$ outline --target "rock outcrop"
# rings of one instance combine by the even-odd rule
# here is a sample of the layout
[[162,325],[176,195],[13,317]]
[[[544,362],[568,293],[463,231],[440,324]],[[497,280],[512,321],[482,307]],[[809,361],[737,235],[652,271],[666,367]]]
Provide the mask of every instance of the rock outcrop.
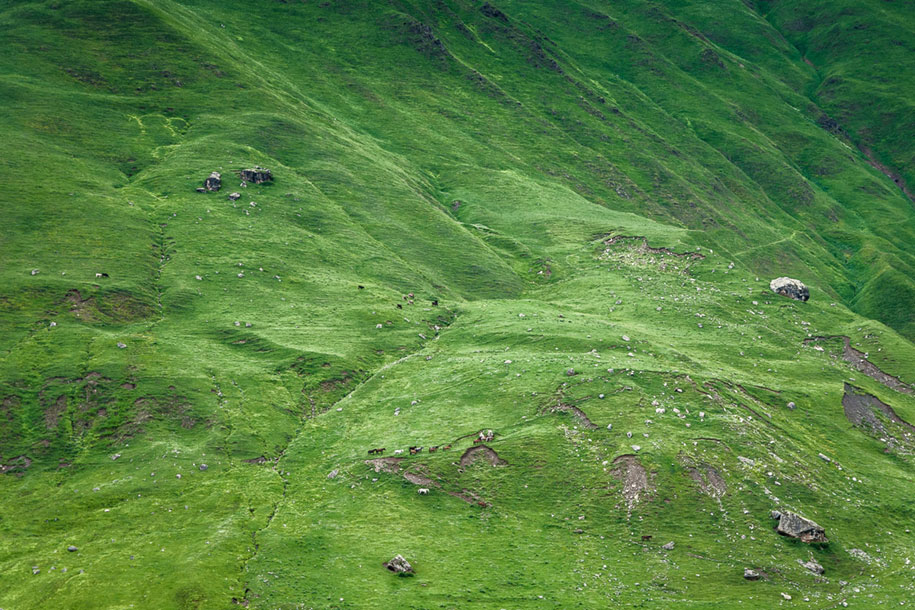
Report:
[[250,183],[259,184],[273,180],[272,172],[268,169],[257,166],[252,169],[244,169],[240,171],[240,178],[244,181]]
[[798,539],[807,543],[815,542],[822,543],[829,542],[825,536],[825,530],[821,526],[810,520],[793,513],[787,512],[783,514],[773,510],[772,517],[778,519],[777,533],[786,536]]
[[805,568],[813,573],[818,575],[822,575],[825,571],[822,565],[813,559],[809,559],[811,560],[805,562],[800,560],[797,561]]
[[210,175],[205,181],[204,188],[208,191],[212,192],[219,191],[221,187],[221,173],[213,171]]
[[770,281],[770,289],[778,294],[788,297],[795,300],[806,301],[809,299],[809,291],[808,287],[798,280],[786,277],[780,277]]
[[402,574],[412,574],[414,571],[410,563],[399,554],[389,561],[383,564],[385,568],[395,573]]

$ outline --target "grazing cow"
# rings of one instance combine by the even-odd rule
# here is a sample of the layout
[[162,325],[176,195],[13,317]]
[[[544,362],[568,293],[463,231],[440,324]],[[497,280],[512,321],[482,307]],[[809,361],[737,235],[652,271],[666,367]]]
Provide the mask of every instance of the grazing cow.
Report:
[[474,439],[473,440],[473,444],[477,444],[483,442],[483,439],[481,438],[476,438]]
[[402,309],[402,305],[399,303],[395,306],[399,309]]
[[486,502],[482,501],[478,501],[477,504],[479,506],[484,508],[488,506]]
[[433,300],[431,303],[432,306],[438,306],[438,300]]
[[368,451],[369,454],[383,454],[385,450],[385,448],[376,448]]
[[362,285],[358,285],[358,289],[361,290],[363,290],[365,287]]
[[410,455],[414,455],[421,452],[423,448],[424,447],[418,446],[413,446],[409,448]]
[[451,449],[452,445],[451,444],[447,444],[440,449],[444,450],[448,450]]
[[432,453],[437,451],[439,447],[437,446],[430,446],[429,449],[429,453]]
[[651,535],[642,535],[641,538],[642,541],[649,541],[651,540],[653,536]]

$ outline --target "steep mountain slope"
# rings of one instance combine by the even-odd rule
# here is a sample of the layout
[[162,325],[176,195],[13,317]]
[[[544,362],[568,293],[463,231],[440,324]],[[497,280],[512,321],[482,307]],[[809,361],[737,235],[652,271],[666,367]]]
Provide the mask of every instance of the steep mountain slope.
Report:
[[[820,607],[908,603],[913,586],[912,494],[915,409],[915,209],[911,200],[911,15],[906,3],[680,2],[275,2],[75,1],[13,2],[0,12],[6,43],[0,51],[5,225],[0,242],[0,470],[0,607],[292,608],[642,607],[766,607],[806,598]],[[829,543],[812,545],[776,535],[771,510],[798,512],[825,527]],[[772,294],[767,282],[781,274],[800,278],[812,288],[807,304]],[[415,565],[416,578],[397,578],[380,566],[399,552]],[[270,167],[274,181],[240,186],[239,169]],[[219,193],[195,193],[212,170],[223,174]],[[801,565],[812,558],[826,569],[820,576]],[[763,572],[761,581],[743,580],[744,567]]]

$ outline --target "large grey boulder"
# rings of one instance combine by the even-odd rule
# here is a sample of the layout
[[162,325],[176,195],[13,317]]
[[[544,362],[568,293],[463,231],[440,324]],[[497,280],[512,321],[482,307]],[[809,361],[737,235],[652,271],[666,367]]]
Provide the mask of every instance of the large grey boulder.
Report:
[[749,568],[745,568],[744,573],[744,579],[748,580],[755,581],[760,579],[760,573],[757,571]]
[[822,575],[825,571],[822,565],[813,559],[806,562],[799,560],[798,561],[803,567],[815,574]]
[[780,277],[770,281],[770,289],[778,294],[800,301],[807,301],[809,298],[809,291],[808,287],[798,280],[786,277]]
[[413,568],[405,558],[398,554],[391,560],[383,564],[385,568],[395,573],[402,574],[413,574]]
[[796,538],[807,543],[815,542],[822,543],[829,542],[825,535],[825,530],[821,526],[810,520],[793,513],[786,512],[784,513],[779,513],[777,518],[773,512],[773,517],[778,519],[777,533],[786,536]]
[[259,184],[273,180],[272,172],[268,169],[257,166],[255,168],[249,169],[244,169],[240,171],[240,177],[243,181],[252,183]]
[[213,171],[210,175],[205,181],[204,188],[208,191],[219,191],[221,187],[221,177],[220,173]]

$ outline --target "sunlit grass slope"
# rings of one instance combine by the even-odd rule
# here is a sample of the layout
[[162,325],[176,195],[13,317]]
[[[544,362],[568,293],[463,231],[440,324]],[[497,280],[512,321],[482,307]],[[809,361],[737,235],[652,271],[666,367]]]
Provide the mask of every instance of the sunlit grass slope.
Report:
[[[300,2],[50,0],[0,6],[0,159],[5,177],[0,194],[0,608],[709,608],[910,604],[912,595],[915,394],[915,207],[904,189],[911,183],[911,12],[887,3],[665,2],[412,0]],[[775,534],[771,510],[798,512],[825,527],[830,543],[812,546]],[[803,280],[812,291],[806,304],[772,294],[768,280],[783,274]],[[272,169],[273,182],[242,186],[237,172],[258,165]],[[415,578],[399,578],[381,566],[398,553],[414,564]],[[195,192],[212,170],[223,174],[219,193]],[[865,416],[846,396],[873,396]],[[812,558],[826,570],[819,576],[801,565]],[[764,574],[758,582],[743,579],[745,567]]]

